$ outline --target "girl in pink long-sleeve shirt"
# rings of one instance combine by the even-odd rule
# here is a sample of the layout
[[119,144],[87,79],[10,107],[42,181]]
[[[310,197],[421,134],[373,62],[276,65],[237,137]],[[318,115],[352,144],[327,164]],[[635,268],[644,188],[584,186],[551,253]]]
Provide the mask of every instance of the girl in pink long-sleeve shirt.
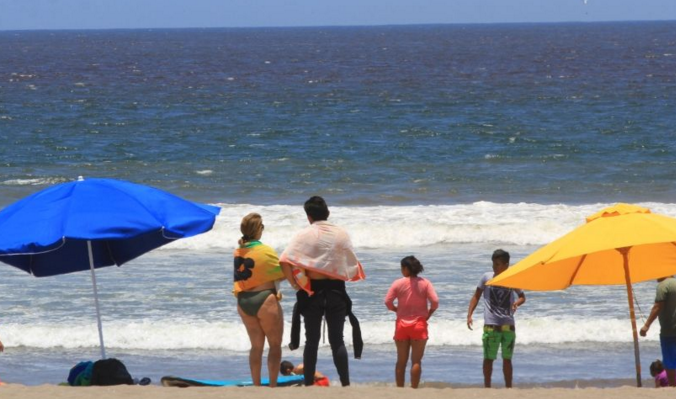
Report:
[[[424,269],[422,264],[413,256],[407,256],[401,260],[401,272],[404,277],[393,282],[385,298],[385,304],[388,309],[397,312],[397,317],[394,338],[397,349],[397,362],[395,368],[395,379],[398,387],[404,387],[406,368],[410,352],[411,362],[411,388],[418,388],[422,371],[421,363],[428,337],[428,320],[438,307],[439,301],[431,282],[418,276]],[[397,300],[397,306],[393,303]]]

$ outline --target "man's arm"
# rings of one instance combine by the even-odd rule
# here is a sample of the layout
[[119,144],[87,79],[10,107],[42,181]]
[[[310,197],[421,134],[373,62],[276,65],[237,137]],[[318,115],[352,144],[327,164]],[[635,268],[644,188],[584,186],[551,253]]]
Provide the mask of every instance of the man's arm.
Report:
[[655,302],[647,319],[643,327],[641,328],[640,333],[641,336],[645,337],[650,327],[653,322],[658,316],[660,312],[664,306],[664,302],[660,301],[661,302]]
[[297,290],[300,288],[296,282],[293,276],[292,267],[292,265],[285,262],[280,262],[280,265],[282,269],[282,271],[285,277],[293,289]]
[[470,300],[467,317],[467,326],[471,331],[472,329],[472,323],[473,325],[472,315],[478,304],[480,298],[482,294],[482,290],[479,288],[477,288],[471,300]]

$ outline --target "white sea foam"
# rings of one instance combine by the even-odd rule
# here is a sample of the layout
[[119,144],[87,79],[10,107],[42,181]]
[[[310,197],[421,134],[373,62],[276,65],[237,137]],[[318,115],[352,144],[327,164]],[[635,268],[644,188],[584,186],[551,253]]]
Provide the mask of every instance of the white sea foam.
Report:
[[[561,319],[549,317],[534,319],[523,319],[517,320],[517,333],[519,345],[557,344],[572,343],[597,342],[602,343],[629,342],[632,338],[632,332],[629,320],[606,319]],[[429,327],[430,340],[428,345],[435,346],[481,346],[482,324],[480,320],[476,321],[474,330],[468,330],[464,320],[448,320],[432,317]],[[363,341],[368,344],[387,344],[391,343],[394,330],[394,322],[367,322],[362,324]],[[657,331],[650,331],[646,340],[659,340]],[[351,341],[349,332],[346,332],[346,342]]]
[[[493,243],[497,245],[544,245],[585,223],[586,217],[611,204],[587,204],[583,205],[475,202],[470,204],[444,205],[375,206],[331,207],[331,221],[342,226],[349,232],[355,246],[359,249],[387,249],[410,248],[412,242],[421,247],[468,243]],[[217,204],[221,211],[212,230],[204,234],[174,242],[162,249],[230,251],[240,237],[239,227],[242,217],[251,212],[258,212],[263,216],[265,225],[264,242],[279,250],[285,248],[295,232],[308,225],[302,206],[279,205]],[[1,184],[19,186],[56,184],[67,180],[61,178],[44,178],[4,180]],[[641,204],[656,213],[676,217],[676,204],[654,203]]]
[[18,179],[12,179],[6,180],[1,183],[4,185],[11,186],[44,185],[48,185],[60,183],[67,181],[67,179],[55,177],[49,177],[45,178],[40,178]]
[[[519,245],[544,245],[585,223],[585,218],[610,204],[567,205],[561,204],[548,205],[525,203],[506,203],[476,202],[471,204],[410,206],[331,207],[331,221],[346,228],[357,248],[386,249],[407,248],[413,243],[419,246],[428,246],[463,243],[489,243]],[[265,225],[264,241],[277,249],[284,249],[295,232],[308,224],[301,206],[275,205],[271,206],[220,204],[222,210],[212,231],[190,239],[177,241],[168,248],[203,250],[208,249],[230,250],[240,236],[239,225],[242,217],[250,212],[258,212],[263,216]],[[645,203],[653,212],[676,217],[676,204]]]
[[[104,335],[106,346],[111,348],[152,350],[165,349],[212,349],[238,351],[248,351],[249,341],[243,324],[239,322],[173,321],[129,322],[122,321],[104,322]],[[632,338],[629,320],[604,319],[569,319],[541,318],[517,320],[517,333],[519,345],[557,344],[568,343],[619,343],[630,342]],[[95,347],[99,345],[95,323],[79,323],[49,322],[51,323],[3,324],[3,343],[9,347],[53,348],[57,347],[72,348]],[[430,337],[429,346],[481,346],[481,322],[477,323],[473,331],[468,330],[463,320],[445,320],[432,318],[429,329]],[[367,322],[362,315],[361,326],[365,345],[386,345],[392,343],[394,321]],[[644,340],[657,341],[659,328],[654,328]],[[346,324],[345,341],[349,346],[352,342],[350,324]],[[286,324],[284,344],[288,343],[290,325]]]

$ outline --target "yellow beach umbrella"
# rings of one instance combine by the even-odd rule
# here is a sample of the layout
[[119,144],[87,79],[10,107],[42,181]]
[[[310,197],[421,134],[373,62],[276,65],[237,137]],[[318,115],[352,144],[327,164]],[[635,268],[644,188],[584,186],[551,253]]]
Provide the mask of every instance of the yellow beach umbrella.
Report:
[[631,284],[672,275],[676,272],[676,218],[651,213],[650,209],[628,204],[617,204],[588,217],[585,224],[536,251],[487,283],[491,285],[539,291],[561,290],[573,285],[626,285],[633,333],[637,379],[637,386],[641,386],[640,358]]

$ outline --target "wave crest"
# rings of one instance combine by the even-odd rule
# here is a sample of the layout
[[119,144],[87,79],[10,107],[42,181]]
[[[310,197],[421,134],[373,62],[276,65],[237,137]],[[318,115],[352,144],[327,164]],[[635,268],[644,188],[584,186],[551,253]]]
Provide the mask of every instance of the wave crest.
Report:
[[[249,350],[249,341],[244,327],[240,322],[172,321],[148,321],[138,322],[114,321],[104,323],[104,335],[106,347],[122,349],[160,350],[167,349],[214,349],[240,352]],[[632,341],[631,328],[629,320],[605,319],[573,319],[537,318],[517,321],[517,333],[519,345],[553,344],[591,342],[607,343]],[[8,348],[20,346],[39,348],[78,348],[97,347],[99,343],[95,323],[86,324],[78,323],[55,322],[36,324],[3,324],[3,341]],[[429,329],[430,339],[427,346],[481,346],[481,323],[477,323],[473,331],[468,330],[464,320],[436,320],[432,318]],[[361,319],[361,327],[365,345],[391,345],[395,321],[369,321]],[[346,323],[345,332],[346,343],[351,344],[351,329]],[[651,330],[646,340],[658,341],[658,332]],[[287,323],[284,345],[288,342],[289,327]],[[327,346],[328,342],[321,344]]]
[[[409,248],[413,242],[420,246],[429,246],[462,243],[493,243],[509,245],[543,245],[563,235],[584,223],[586,217],[611,204],[566,205],[562,204],[547,205],[528,203],[508,203],[477,202],[470,204],[414,206],[331,207],[331,221],[344,227],[349,233],[355,247],[364,249],[397,248]],[[263,206],[240,204],[218,204],[222,209],[212,232],[186,240],[180,240],[168,247],[198,250],[205,249],[232,250],[240,236],[239,227],[241,218],[250,212],[258,212],[264,217],[266,227],[263,241],[279,250],[285,248],[294,233],[308,225],[302,206],[291,206],[283,205]],[[654,212],[676,217],[676,204],[645,203],[640,205],[650,208]]]

